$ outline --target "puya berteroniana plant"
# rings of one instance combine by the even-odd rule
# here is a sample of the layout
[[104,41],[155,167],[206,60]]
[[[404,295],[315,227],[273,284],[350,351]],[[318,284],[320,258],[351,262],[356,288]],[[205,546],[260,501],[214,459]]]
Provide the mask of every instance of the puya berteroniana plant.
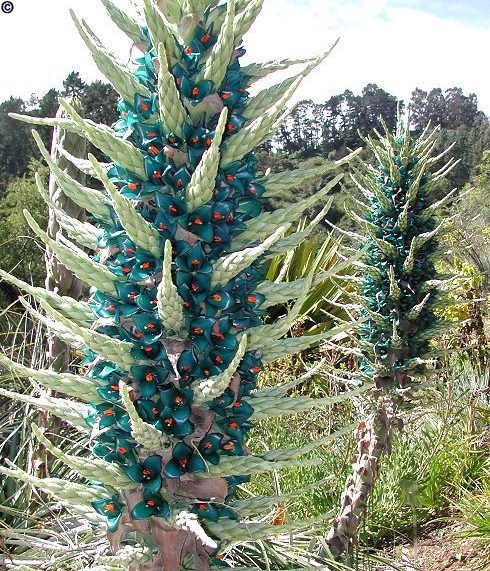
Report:
[[358,286],[351,309],[356,309],[361,317],[355,342],[359,350],[359,370],[356,376],[363,382],[373,382],[372,389],[365,395],[368,414],[356,430],[358,454],[344,489],[340,510],[327,537],[328,547],[336,558],[350,551],[357,538],[357,531],[363,519],[382,455],[391,451],[393,430],[400,422],[400,414],[413,398],[415,393],[434,368],[436,353],[429,343],[433,337],[446,331],[453,325],[439,317],[434,310],[446,303],[444,288],[448,278],[438,274],[434,263],[443,250],[439,238],[451,221],[451,216],[443,218],[440,213],[452,199],[456,188],[439,200],[434,192],[439,182],[458,162],[452,158],[434,173],[433,165],[448,152],[434,156],[438,130],[428,128],[416,139],[412,138],[408,127],[399,119],[396,134],[391,134],[385,125],[385,134],[363,139],[378,164],[374,166],[357,157],[351,168],[351,176],[362,198],[351,196],[356,212],[348,212],[362,232],[358,234],[344,232],[359,245],[364,257],[356,262],[362,272],[361,278],[346,278]]
[[[51,119],[16,116],[26,122],[54,126],[84,137],[103,152],[107,162],[80,159],[60,151],[75,167],[101,182],[102,191],[80,183],[59,167],[44,147],[38,133],[32,132],[55,180],[66,195],[90,214],[89,222],[77,220],[57,207],[58,222],[70,238],[52,239],[25,213],[31,228],[67,269],[92,288],[87,302],[23,284],[1,273],[35,298],[46,314],[33,313],[73,348],[83,351],[87,374],[32,370],[1,356],[1,364],[69,397],[20,395],[2,390],[1,395],[25,401],[53,413],[86,433],[92,456],[67,455],[35,428],[39,441],[55,456],[90,482],[86,485],[54,478],[37,479],[12,466],[0,469],[0,473],[37,486],[94,523],[106,523],[113,555],[106,559],[110,568],[179,569],[183,560],[195,570],[224,564],[221,554],[228,543],[264,538],[278,528],[250,518],[278,502],[277,496],[235,500],[235,489],[253,474],[311,461],[298,459],[335,436],[331,435],[299,449],[282,449],[253,455],[244,443],[254,420],[297,412],[331,401],[286,397],[290,385],[255,391],[257,375],[265,364],[318,343],[327,333],[301,338],[285,338],[309,290],[331,274],[311,275],[291,283],[275,284],[262,279],[264,258],[290,250],[310,234],[319,217],[307,229],[285,236],[287,229],[306,208],[318,203],[328,209],[327,195],[343,175],[337,175],[319,191],[285,209],[265,211],[266,200],[338,167],[334,162],[319,169],[258,176],[253,149],[279,128],[287,104],[306,75],[324,60],[328,52],[310,60],[287,60],[241,66],[241,41],[262,7],[263,0],[231,0],[223,4],[210,0],[144,0],[140,23],[107,0],[101,0],[112,18],[142,52],[131,70],[107,50],[85,22],[72,17],[95,62],[121,96],[119,121],[111,128],[84,120],[69,101],[61,102],[67,116]],[[250,97],[249,86],[274,71],[288,68],[292,63],[304,66],[298,74]],[[264,325],[262,307],[289,301],[293,304],[287,317]],[[49,200],[41,181],[37,180],[40,194]],[[283,525],[284,532],[299,524]]]

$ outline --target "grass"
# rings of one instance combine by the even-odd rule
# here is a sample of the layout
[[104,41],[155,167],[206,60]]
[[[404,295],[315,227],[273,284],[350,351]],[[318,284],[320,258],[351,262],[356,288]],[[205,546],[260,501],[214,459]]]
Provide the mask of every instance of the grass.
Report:
[[[393,568],[380,551],[399,541],[415,539],[421,525],[430,520],[443,520],[450,515],[464,523],[469,533],[489,542],[490,466],[488,462],[490,406],[487,392],[488,372],[477,374],[465,361],[451,360],[440,374],[439,384],[426,387],[425,399],[416,402],[412,411],[406,415],[404,431],[396,434],[392,455],[384,460],[361,534],[361,544],[350,567],[316,557],[318,540],[328,528],[328,516],[335,513],[354,452],[352,439],[348,433],[315,452],[322,465],[313,467],[302,466],[277,473],[255,477],[241,494],[286,494],[318,483],[278,508],[272,509],[267,518],[280,522],[325,515],[324,522],[291,536],[279,533],[268,542],[238,545],[227,556],[238,568],[259,569],[358,569],[364,571]],[[92,569],[97,555],[106,544],[103,530],[91,528],[86,522],[70,515],[56,502],[30,488],[6,479],[0,489],[0,539],[6,568],[79,570]],[[30,407],[1,400],[0,405],[0,453],[30,473],[77,479],[75,474],[44,454],[33,437],[30,427],[31,422],[44,423],[47,433],[65,452],[83,454],[83,442],[79,433],[62,425],[51,426],[46,418]],[[286,446],[300,446],[324,435],[350,427],[362,417],[362,397],[299,415],[259,422],[252,434],[249,445],[254,452]],[[33,326],[25,316],[17,321],[12,317],[7,346],[15,347],[14,358],[36,365],[43,363],[44,330]],[[297,392],[318,397],[334,395],[349,389],[324,369],[296,387]],[[305,363],[297,359],[286,359],[265,371],[260,378],[261,386],[288,382],[305,372]],[[36,391],[28,381],[6,375],[0,378],[0,386],[19,391]],[[313,366],[322,357],[333,364],[337,356],[317,350],[309,353],[306,368]]]
[[[447,373],[440,386],[434,386],[424,401],[420,402],[404,419],[404,430],[395,434],[392,455],[384,459],[368,510],[366,521],[363,527],[361,540],[364,547],[371,549],[402,539],[414,540],[422,523],[446,515],[452,501],[458,494],[457,490],[467,490],[465,497],[481,502],[489,497],[482,493],[473,498],[472,482],[488,481],[488,456],[490,441],[482,442],[482,434],[488,424],[490,404],[483,399],[476,400],[474,391],[468,388],[472,381],[466,377],[468,370],[463,368]],[[346,437],[319,451],[321,466],[310,468],[302,467],[255,479],[249,489],[253,493],[270,495],[278,488],[285,494],[315,481],[323,481],[322,485],[312,491],[302,494],[287,506],[286,513],[289,519],[309,517],[336,510],[354,452],[350,437]],[[251,446],[254,450],[284,446],[300,446],[313,438],[349,425],[360,417],[354,402],[285,419],[277,419],[261,422],[252,433]],[[261,381],[267,384],[286,382],[298,372],[290,361],[278,369],[270,369]],[[323,374],[310,382],[330,394],[333,388]],[[308,387],[302,389],[309,393]]]
[[458,511],[457,519],[465,525],[464,535],[477,538],[490,547],[490,470],[485,472],[485,477],[474,483],[475,487],[470,490],[460,487],[459,490],[459,497],[452,502],[452,506]]

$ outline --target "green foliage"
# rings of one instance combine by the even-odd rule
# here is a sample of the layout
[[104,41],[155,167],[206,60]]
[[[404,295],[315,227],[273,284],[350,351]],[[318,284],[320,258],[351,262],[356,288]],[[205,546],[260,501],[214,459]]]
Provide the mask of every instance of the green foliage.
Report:
[[25,102],[21,99],[12,97],[8,100],[0,103],[0,195],[4,193],[9,181],[13,177],[23,176],[27,171],[29,163],[32,157],[36,155],[35,146],[29,134],[29,129],[27,125],[19,125],[7,115],[12,112],[21,113],[26,111],[27,107]]
[[[490,415],[490,405],[483,400],[475,401],[474,394],[467,389],[474,384],[465,371],[458,367],[446,371],[444,378],[452,385],[450,390],[441,383],[415,408],[404,416],[405,431],[395,435],[392,454],[383,460],[361,533],[361,543],[372,548],[391,540],[394,534],[415,539],[420,526],[426,522],[444,515],[453,501],[459,504],[459,497],[471,498],[476,481],[480,488],[476,498],[469,501],[481,504],[485,498],[483,486],[488,486],[488,444],[481,444]],[[352,451],[347,434],[344,439],[322,449],[322,463],[320,467],[291,469],[277,476],[264,478],[246,487],[252,494],[270,494],[279,486],[282,493],[287,494],[315,482],[323,481],[322,485],[287,501],[285,519],[305,518],[335,510],[345,477],[351,469],[350,460]],[[256,451],[278,444],[300,445],[310,440],[312,431],[320,436],[335,427],[347,426],[358,419],[358,411],[352,403],[344,403],[325,410],[292,417],[287,425],[273,419],[261,422],[252,434],[250,445]],[[261,377],[261,382],[273,386],[276,382],[297,378],[299,364],[290,359],[279,366],[270,367]],[[302,393],[310,393],[313,387],[323,386],[323,392],[315,392],[319,396],[332,395],[339,389],[335,382],[321,372],[301,386]],[[485,384],[486,375],[479,377],[479,387]],[[342,477],[329,478],[331,473]],[[470,518],[470,509],[463,512]]]
[[483,112],[478,110],[477,96],[473,93],[466,96],[461,88],[451,87],[444,92],[439,87],[427,92],[418,88],[413,91],[411,99],[411,116],[412,124],[416,132],[420,133],[427,124],[438,125],[444,129],[456,129],[461,126],[472,127],[481,124],[488,124],[488,120]]
[[368,84],[363,89],[361,95],[355,95],[352,91],[348,90],[341,94],[333,96],[324,103],[317,103],[311,100],[307,100],[299,102],[287,119],[281,126],[272,141],[271,145],[287,154],[298,153],[306,157],[319,152],[325,157],[331,152],[337,152],[340,156],[349,148],[355,148],[361,145],[361,139],[358,132],[369,134],[375,129],[381,130],[380,118],[384,119],[392,130],[395,126],[396,122],[397,99],[375,84]]
[[[32,161],[29,167],[29,174],[23,177],[12,180],[7,187],[5,195],[0,199],[0,268],[27,282],[36,285],[42,285],[45,273],[45,265],[43,255],[43,248],[35,238],[34,234],[27,223],[23,214],[23,209],[28,209],[34,218],[43,228],[47,224],[47,206],[39,196],[34,179],[34,174],[37,170],[43,179],[47,179],[48,169],[38,161]],[[0,285],[4,298],[3,304],[14,299],[18,296],[4,281]]]
[[452,504],[455,509],[460,513],[459,520],[464,524],[466,529],[463,535],[481,539],[486,545],[490,545],[490,471],[487,470],[479,481],[475,482],[473,489],[469,490],[462,487],[458,487],[459,496]]
[[451,129],[449,128],[442,129],[436,149],[436,152],[441,152],[445,149],[454,144],[451,154],[460,160],[459,164],[448,175],[444,185],[445,189],[450,190],[454,188],[462,189],[467,182],[475,183],[473,177],[478,176],[479,168],[483,160],[483,153],[490,148],[490,126],[488,122],[484,122],[480,125],[473,126],[461,125]]
[[[63,90],[61,94],[56,88],[51,88],[43,95],[39,97],[34,97],[29,101],[14,97],[0,103],[0,196],[4,193],[10,180],[30,175],[29,166],[32,160],[39,158],[39,152],[30,135],[30,126],[25,124],[20,124],[9,117],[7,113],[21,113],[44,117],[54,117],[59,105],[58,100],[60,96],[77,96],[81,99],[86,118],[109,125],[117,120],[117,114],[116,107],[118,95],[110,85],[97,80],[89,84],[85,83],[80,77],[78,72],[71,71],[63,83]],[[51,139],[51,129],[40,126],[39,131],[45,145],[50,149]]]
[[117,104],[118,96],[114,89],[110,85],[96,79],[92,84],[85,85],[79,97],[83,108],[85,117],[92,120],[97,123],[111,125],[116,121],[118,116],[116,108]]
[[[314,234],[288,253],[273,257],[269,262],[266,276],[267,280],[277,283],[286,283],[301,279],[307,278],[311,273],[328,272],[327,276],[309,293],[299,312],[296,328],[303,331],[307,334],[315,334],[335,326],[336,320],[346,317],[345,311],[336,305],[346,301],[344,292],[339,286],[338,282],[332,274],[334,269],[341,261],[338,255],[338,244],[331,234],[319,234],[315,229]],[[276,306],[268,311],[274,318],[286,313],[286,306]],[[298,224],[297,231],[305,230],[308,221],[304,220]],[[338,274],[345,274],[349,269],[340,269]]]

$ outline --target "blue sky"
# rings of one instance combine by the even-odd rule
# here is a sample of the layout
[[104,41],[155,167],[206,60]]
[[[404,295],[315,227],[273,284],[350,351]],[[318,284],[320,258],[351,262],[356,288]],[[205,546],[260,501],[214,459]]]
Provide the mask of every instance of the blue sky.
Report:
[[396,4],[414,8],[415,9],[437,15],[444,18],[463,22],[467,22],[477,27],[487,27],[490,21],[490,6],[487,0],[434,0],[430,1],[418,0],[402,0],[396,3]]
[[[454,86],[462,87],[466,93],[475,92],[484,111],[490,115],[490,83],[487,78],[487,59],[490,52],[490,16],[486,0],[456,1],[452,0],[294,0],[266,0],[263,12],[245,39],[248,60],[262,61],[276,58],[310,56],[323,51],[340,35],[341,41],[327,61],[305,81],[298,96],[322,100],[348,89],[359,92],[366,83],[373,82],[395,95],[407,99],[414,88],[430,89],[434,87],[448,88]],[[86,82],[101,77],[67,14],[70,7],[87,20],[106,46],[113,48],[123,61],[128,61],[130,45],[109,20],[98,0],[12,0],[16,7],[12,14],[0,14],[0,34],[1,64],[0,101],[14,94],[26,98],[32,93],[42,94],[54,86],[60,88],[63,80],[72,69],[79,70]],[[125,8],[129,0],[114,0]]]

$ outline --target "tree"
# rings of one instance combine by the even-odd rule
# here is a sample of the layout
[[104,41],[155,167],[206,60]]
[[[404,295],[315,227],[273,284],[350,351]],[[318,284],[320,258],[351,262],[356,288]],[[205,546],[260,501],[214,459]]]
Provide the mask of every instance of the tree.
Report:
[[[42,179],[47,179],[48,169],[39,161],[31,160],[28,170],[28,174],[22,177],[11,179],[7,187],[5,194],[0,200],[0,268],[24,281],[38,286],[42,286],[45,273],[43,257],[43,248],[28,225],[23,214],[23,209],[28,209],[34,218],[43,228],[47,224],[47,206],[38,194],[34,178],[34,173],[39,172]],[[0,285],[3,295],[2,303],[14,301],[18,295],[12,287],[5,281],[1,281]]]
[[86,117],[96,122],[111,125],[118,119],[117,104],[119,96],[112,86],[99,80],[97,80],[86,86],[81,96],[81,101]]
[[8,100],[0,103],[0,196],[4,193],[10,180],[16,177],[22,176],[26,171],[32,157],[39,154],[35,151],[35,147],[29,134],[30,130],[29,125],[20,125],[8,116],[8,113],[26,113],[26,107],[25,102],[21,99],[12,97]]
[[444,127],[450,129],[455,129],[461,126],[474,127],[483,122],[488,122],[484,114],[478,110],[478,104],[476,95],[472,93],[468,96],[464,96],[462,88],[454,87],[445,91],[446,108],[446,121]]
[[459,164],[448,174],[446,181],[446,187],[462,189],[465,184],[469,182],[470,178],[475,174],[482,157],[483,151],[490,148],[490,124],[487,123],[480,126],[469,127],[464,125],[461,125],[454,129],[443,129],[438,141],[437,150],[441,152],[450,145],[453,144],[452,154],[460,160]]
[[[397,108],[399,102],[396,97],[390,94],[375,84],[368,84],[362,89],[361,113],[358,124],[358,129],[364,134],[373,134],[374,129],[382,133],[383,129],[380,117],[384,120],[390,132],[396,128]],[[403,112],[403,107],[399,110]]]
[[444,127],[446,126],[446,119],[447,115],[446,104],[441,88],[434,88],[428,93],[417,88],[412,94],[411,117],[415,131],[420,132],[424,126],[430,123]]
[[464,95],[462,88],[454,87],[442,92],[441,88],[434,88],[429,93],[418,88],[412,92],[411,103],[411,119],[414,130],[419,133],[424,126],[429,123],[439,126],[444,129],[456,129],[463,126],[469,128],[483,125],[489,122],[484,114],[478,110],[477,96],[473,93],[468,96]]
[[[36,107],[32,112],[34,114],[43,117],[55,117],[57,109],[59,105],[58,101],[59,97],[59,93],[56,89],[52,88],[45,95],[38,99]],[[39,129],[42,139],[48,148],[51,144],[52,133],[50,127],[44,127]]]
[[68,74],[67,78],[63,82],[63,88],[62,95],[66,97],[81,97],[86,87],[85,83],[80,77],[79,72],[73,71]]

